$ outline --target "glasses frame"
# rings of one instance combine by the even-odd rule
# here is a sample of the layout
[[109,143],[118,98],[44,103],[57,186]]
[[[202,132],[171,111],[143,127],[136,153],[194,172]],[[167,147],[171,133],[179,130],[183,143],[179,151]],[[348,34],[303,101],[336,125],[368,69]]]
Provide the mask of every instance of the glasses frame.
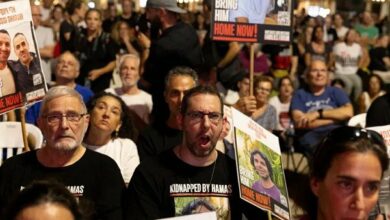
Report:
[[[46,120],[47,123],[51,125],[58,125],[62,121],[64,117],[66,118],[67,122],[70,122],[75,123],[80,122],[80,120],[85,116],[89,114],[87,113],[81,113],[83,114],[75,113],[61,113],[63,114],[59,114],[45,115],[43,116]],[[52,117],[53,117],[53,120],[57,120],[58,118],[58,121],[54,122],[55,121],[50,121],[50,119],[48,119]],[[70,117],[75,117],[77,118],[70,119]]]

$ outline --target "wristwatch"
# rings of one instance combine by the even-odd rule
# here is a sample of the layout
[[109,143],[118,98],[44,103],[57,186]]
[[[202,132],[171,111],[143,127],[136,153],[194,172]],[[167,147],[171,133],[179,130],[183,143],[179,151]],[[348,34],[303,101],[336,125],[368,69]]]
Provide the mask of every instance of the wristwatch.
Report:
[[322,119],[323,119],[323,109],[319,109],[318,111],[319,115],[319,118]]

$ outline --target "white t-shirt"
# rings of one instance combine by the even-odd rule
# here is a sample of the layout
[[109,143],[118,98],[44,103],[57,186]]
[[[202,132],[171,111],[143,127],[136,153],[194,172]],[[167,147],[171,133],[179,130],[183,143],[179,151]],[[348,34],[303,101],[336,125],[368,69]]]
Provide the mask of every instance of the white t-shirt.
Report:
[[342,26],[339,28],[335,28],[337,33],[338,38],[339,38],[343,39],[348,31],[350,29],[346,28],[348,27]]
[[270,98],[269,103],[271,105],[276,109],[277,119],[277,130],[283,130],[287,129],[291,121],[289,114],[290,102],[288,103],[281,103],[279,98],[278,96],[274,96]]
[[137,94],[131,95],[125,94],[123,93],[121,88],[109,88],[104,91],[106,92],[114,94],[122,98],[122,99],[130,109],[134,111],[146,124],[149,124],[149,116],[151,112],[153,107],[152,96],[148,93],[142,90]]
[[84,143],[83,145],[87,148],[97,152],[101,153],[110,157],[116,162],[119,167],[121,171],[122,176],[126,184],[128,184],[133,174],[135,169],[138,165],[140,163],[137,148],[135,144],[132,140],[124,138],[114,138],[116,139],[111,139],[108,143],[102,146],[94,146],[88,145]]
[[338,74],[348,75],[357,73],[359,61],[362,55],[362,50],[360,45],[356,43],[354,43],[350,46],[348,45],[344,42],[340,42],[333,47],[333,52],[335,56],[335,73]]
[[[38,47],[38,48],[42,48],[46,46],[55,46],[53,30],[50,28],[45,27],[41,26],[38,26],[36,30],[35,28],[36,39]],[[46,59],[42,58],[41,60],[42,68],[45,78],[48,83],[52,80],[51,74],[52,76],[51,67],[51,59]]]

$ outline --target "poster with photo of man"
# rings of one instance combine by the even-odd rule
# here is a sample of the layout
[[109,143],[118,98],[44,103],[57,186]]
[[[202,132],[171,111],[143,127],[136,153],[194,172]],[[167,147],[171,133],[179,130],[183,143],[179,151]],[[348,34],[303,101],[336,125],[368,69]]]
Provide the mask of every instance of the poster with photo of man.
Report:
[[42,70],[32,22],[30,3],[28,0],[18,0],[0,3],[0,114],[35,102],[43,98],[47,90],[44,76]]
[[249,42],[255,42],[277,44],[283,43],[287,44],[291,42],[292,27],[291,29],[293,11],[292,4],[292,0],[213,0],[211,27],[211,35],[214,40],[230,41]]
[[275,216],[281,219],[290,219],[289,211],[288,194],[284,173],[281,161],[282,161],[278,137],[263,128],[250,118],[232,107],[232,114],[234,131],[236,163],[241,198],[246,201],[264,210],[270,211]]

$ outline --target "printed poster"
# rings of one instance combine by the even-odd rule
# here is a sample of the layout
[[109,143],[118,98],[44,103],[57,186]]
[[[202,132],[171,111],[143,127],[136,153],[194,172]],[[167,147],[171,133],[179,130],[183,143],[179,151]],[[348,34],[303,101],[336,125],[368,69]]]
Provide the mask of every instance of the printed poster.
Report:
[[278,138],[245,115],[231,107],[232,113],[235,140],[236,164],[240,191],[240,195],[242,199],[261,209],[272,212],[272,214],[281,219],[290,219],[289,213],[288,194],[284,173],[281,161],[282,161]]
[[[390,166],[384,174],[380,189],[379,198],[379,206],[376,211],[387,215],[388,217],[390,214]],[[382,136],[387,147],[387,152],[390,159],[390,125],[385,125],[387,126],[368,127],[367,129],[377,131]]]
[[213,40],[227,41],[250,42],[254,43],[256,42],[272,44],[289,44],[292,39],[292,14],[293,16],[292,0],[214,0],[212,8],[211,29],[211,36]]
[[29,0],[17,0],[0,3],[0,92],[0,114],[35,102],[43,98],[47,90],[44,75],[42,72],[38,47],[35,38],[35,34],[33,26]]

